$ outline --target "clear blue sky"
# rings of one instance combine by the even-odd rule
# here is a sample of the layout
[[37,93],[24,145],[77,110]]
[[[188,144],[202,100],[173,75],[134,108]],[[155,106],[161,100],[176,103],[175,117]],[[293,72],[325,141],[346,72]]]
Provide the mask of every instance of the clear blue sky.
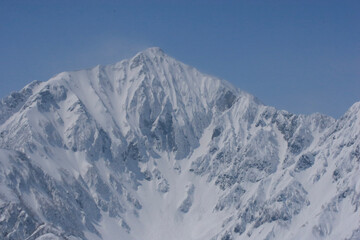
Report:
[[170,55],[205,72],[230,81],[236,86],[255,95],[266,104],[295,113],[304,113],[321,112],[338,118],[355,102],[360,100],[360,1],[333,0],[319,1],[314,0],[294,1],[290,0],[278,1],[184,1],[167,0],[160,1],[60,0],[34,0],[30,1],[0,0],[0,98],[36,79],[44,81],[58,72],[86,68],[101,64],[109,64],[131,56],[137,52],[151,46],[159,46]]

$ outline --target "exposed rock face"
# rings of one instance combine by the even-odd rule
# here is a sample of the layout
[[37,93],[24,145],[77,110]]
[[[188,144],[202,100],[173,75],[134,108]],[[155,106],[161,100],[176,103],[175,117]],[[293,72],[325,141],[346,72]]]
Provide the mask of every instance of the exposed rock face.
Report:
[[0,239],[54,239],[146,239],[151,240],[170,239],[358,239],[360,216],[360,103],[355,103],[340,120],[318,114],[308,116],[291,114],[264,105],[251,95],[233,87],[229,83],[204,74],[168,56],[158,48],[150,48],[130,59],[108,66],[100,66],[87,70],[61,73],[46,82],[33,82],[20,91],[3,99],[0,104]]

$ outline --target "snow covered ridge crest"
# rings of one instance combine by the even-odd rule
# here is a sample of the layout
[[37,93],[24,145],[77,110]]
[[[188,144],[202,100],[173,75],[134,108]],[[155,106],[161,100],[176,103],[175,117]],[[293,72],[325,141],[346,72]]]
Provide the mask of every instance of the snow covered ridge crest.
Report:
[[360,102],[355,104],[338,120],[320,114],[296,115],[264,105],[253,96],[234,87],[227,82],[205,74],[168,56],[160,48],[150,48],[129,59],[107,66],[97,66],[91,69],[60,73],[46,82],[35,82],[1,100],[0,105],[0,239],[26,239],[30,240],[59,239],[87,239],[91,240],[130,239],[138,240],[185,239],[203,240],[260,239],[360,239]]

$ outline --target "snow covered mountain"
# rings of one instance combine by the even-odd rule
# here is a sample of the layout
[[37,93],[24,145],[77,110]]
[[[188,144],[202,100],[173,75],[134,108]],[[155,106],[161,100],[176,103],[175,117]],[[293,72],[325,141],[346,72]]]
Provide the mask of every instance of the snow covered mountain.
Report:
[[160,48],[150,48],[129,59],[107,66],[97,66],[91,69],[60,73],[46,82],[32,82],[20,91],[11,94],[0,102],[0,239],[16,239],[39,240],[51,239],[126,240],[162,240],[299,239],[360,239],[360,102],[355,103],[339,121],[320,114],[296,115],[264,105],[253,96],[236,88],[224,81],[204,74],[168,56]]

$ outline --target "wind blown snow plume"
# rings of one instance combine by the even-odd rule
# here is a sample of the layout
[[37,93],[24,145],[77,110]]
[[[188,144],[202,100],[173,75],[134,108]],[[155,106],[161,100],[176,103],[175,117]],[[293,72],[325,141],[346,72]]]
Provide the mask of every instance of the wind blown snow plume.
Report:
[[104,240],[121,239],[132,240],[191,239],[196,240],[269,239],[360,239],[360,103],[355,103],[340,120],[319,114],[297,115],[264,105],[253,96],[234,87],[225,81],[204,74],[168,56],[160,48],[150,48],[129,59],[107,66],[97,66],[91,69],[60,73],[46,82],[34,82],[0,101],[0,238],[36,240],[55,239],[72,239]]

